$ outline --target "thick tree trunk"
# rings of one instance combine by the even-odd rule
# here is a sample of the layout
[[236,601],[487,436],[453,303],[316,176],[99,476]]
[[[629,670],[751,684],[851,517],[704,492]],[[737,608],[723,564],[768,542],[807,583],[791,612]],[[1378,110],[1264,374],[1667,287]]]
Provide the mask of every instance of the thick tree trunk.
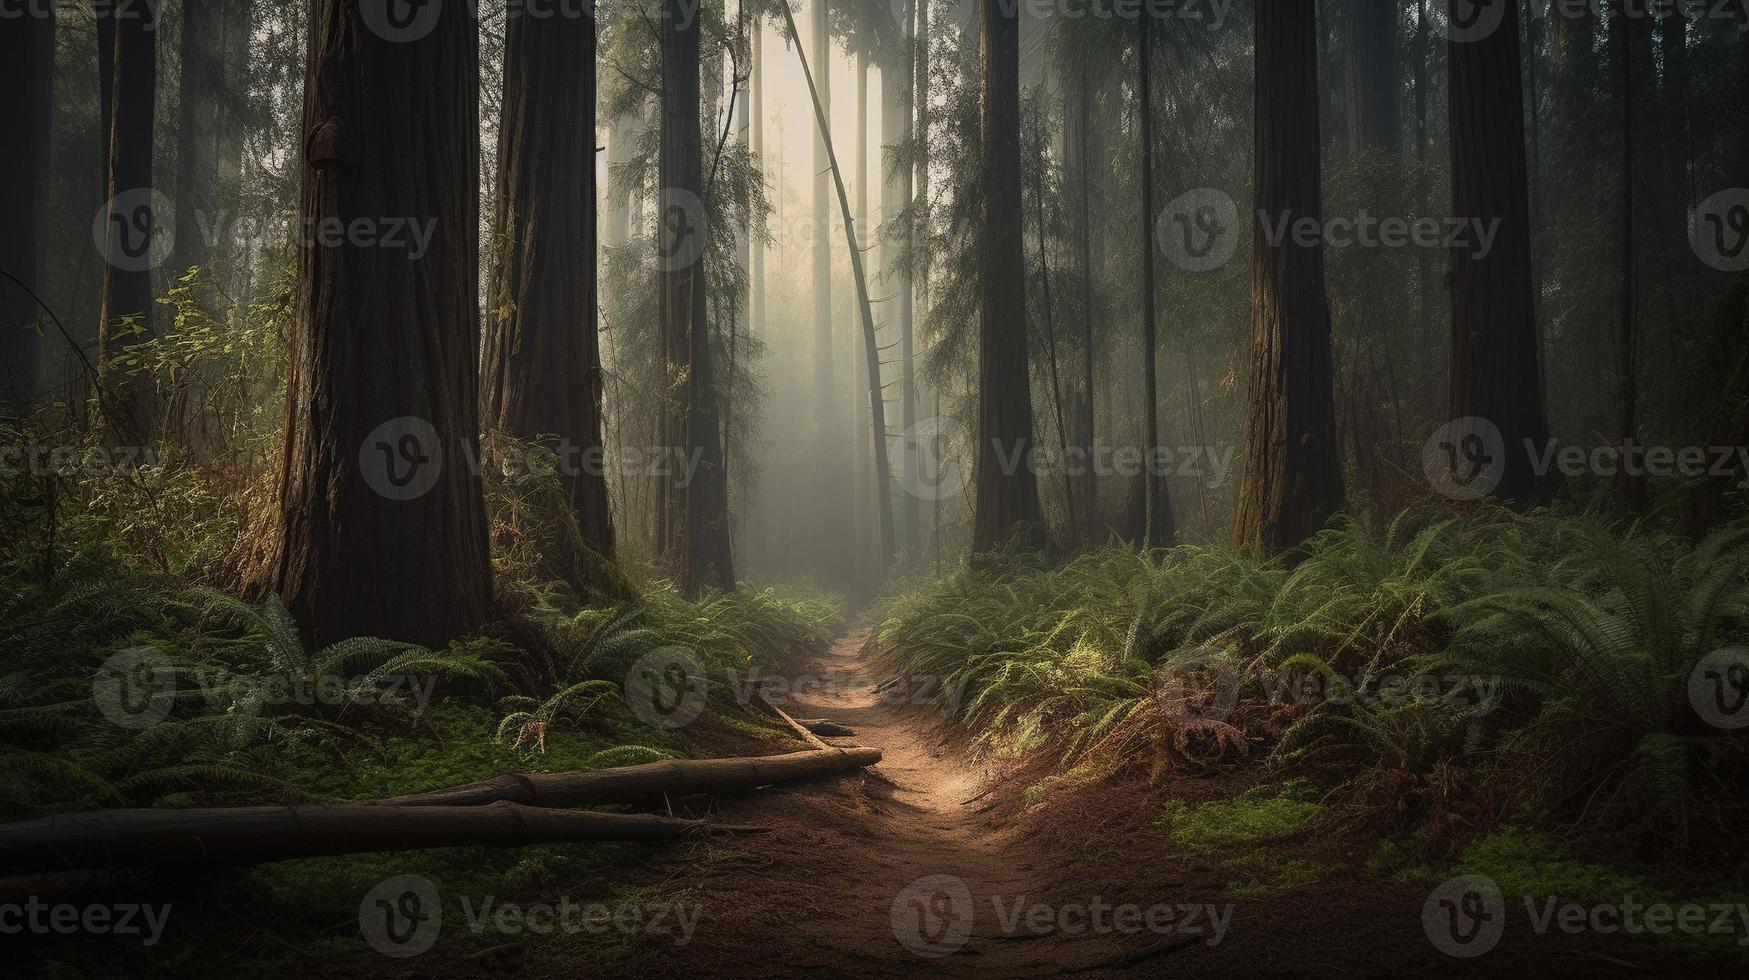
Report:
[[1319,530],[1342,505],[1344,493],[1333,406],[1330,319],[1325,293],[1322,243],[1303,248],[1290,237],[1270,242],[1270,230],[1286,216],[1292,221],[1321,220],[1321,175],[1318,113],[1317,33],[1312,7],[1294,0],[1262,0],[1257,8],[1255,53],[1257,241],[1253,265],[1252,353],[1243,481],[1233,533],[1238,546],[1267,555],[1294,549]]
[[0,355],[0,416],[27,416],[37,394],[39,367],[38,303],[31,293],[41,294],[44,285],[45,201],[43,194],[52,82],[54,20],[50,9],[46,17],[11,17],[0,21],[0,90],[9,93],[0,105],[0,131],[22,136],[0,160],[0,213],[10,217],[0,234],[0,311]]
[[1518,15],[1517,4],[1504,4],[1504,21],[1486,39],[1449,42],[1452,216],[1498,228],[1492,248],[1485,253],[1475,241],[1462,242],[1452,250],[1453,334],[1450,395],[1452,419],[1481,418],[1492,424],[1503,438],[1495,496],[1524,503],[1545,499],[1549,482],[1535,473],[1527,443],[1540,450],[1549,437],[1538,372],[1539,343],[1533,292],[1528,189]]
[[1035,472],[1029,463],[1035,439],[1028,364],[1019,152],[1019,28],[1015,7],[1004,0],[981,0],[983,88],[981,99],[983,199],[981,209],[982,278],[979,371],[979,411],[973,553],[980,554],[1011,546],[1043,549],[1045,538]]
[[382,853],[445,847],[515,847],[547,843],[614,841],[656,842],[719,833],[758,833],[759,829],[653,816],[544,809],[503,802],[479,806],[418,807],[369,805],[107,810],[59,815],[0,826],[0,867],[11,873],[133,868],[169,868],[204,865],[243,865],[291,859],[365,853]]
[[712,587],[731,589],[735,586],[719,407],[708,314],[706,263],[709,237],[700,213],[687,214],[688,205],[703,210],[703,179],[701,133],[700,25],[680,0],[667,0],[662,27],[663,81],[662,155],[663,171],[663,235],[674,237],[664,242],[664,319],[676,353],[682,357],[670,377],[681,379],[686,456],[697,459],[696,469],[683,489],[684,522],[679,534],[681,590],[691,598]]
[[602,373],[596,303],[595,24],[593,18],[510,16],[506,28],[503,113],[500,126],[497,222],[481,379],[483,423],[520,438],[555,437],[559,475],[579,536],[562,535],[554,547],[562,576],[583,594],[623,595],[626,591],[611,567],[615,544],[602,458]]
[[1398,74],[1397,44],[1399,11],[1397,3],[1358,0],[1348,14],[1347,128],[1351,145],[1358,147],[1393,147],[1399,144],[1401,128],[1400,88]]
[[1139,71],[1138,103],[1139,107],[1141,238],[1138,244],[1142,259],[1142,334],[1143,346],[1145,466],[1143,480],[1145,507],[1145,543],[1148,548],[1170,547],[1176,535],[1169,488],[1163,473],[1153,462],[1159,449],[1158,344],[1156,329],[1154,268],[1153,155],[1153,131],[1151,85],[1153,53],[1150,16],[1139,16],[1138,21],[1137,52]]
[[153,186],[157,36],[154,23],[137,10],[131,14],[99,18],[114,23],[114,58],[112,112],[108,158],[106,263],[99,324],[99,381],[105,393],[110,434],[120,445],[144,446],[151,437],[155,402],[152,377],[139,360],[135,347],[153,337],[153,300],[152,269],[163,256],[164,241],[156,233],[156,224],[166,219]]
[[876,764],[882,757],[878,748],[826,748],[763,757],[671,760],[591,772],[533,773],[506,775],[472,783],[379,801],[384,806],[475,806],[504,801],[537,807],[572,807],[616,803],[638,803],[646,800],[754,789],[758,787],[819,777]]
[[398,216],[430,237],[421,256],[408,249],[322,244],[327,235],[311,235],[299,244],[278,549],[269,580],[318,645],[361,634],[438,645],[481,626],[493,597],[487,531],[478,475],[479,260],[477,23],[461,5],[446,5],[430,34],[414,42],[388,41],[366,26],[359,0],[317,0],[311,11],[304,111],[300,216],[318,230]]

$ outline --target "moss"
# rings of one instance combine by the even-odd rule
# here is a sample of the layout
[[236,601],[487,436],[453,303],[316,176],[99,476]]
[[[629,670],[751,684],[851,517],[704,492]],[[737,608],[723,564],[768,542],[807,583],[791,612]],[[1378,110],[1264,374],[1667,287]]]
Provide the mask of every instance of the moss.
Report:
[[1303,830],[1323,811],[1320,804],[1297,798],[1292,792],[1271,796],[1265,792],[1253,791],[1231,801],[1208,803],[1193,807],[1172,800],[1165,818],[1175,839],[1187,849],[1196,852],[1211,852],[1224,847],[1286,837]]
[[1301,859],[1284,859],[1262,852],[1257,852],[1223,862],[1223,869],[1243,876],[1230,883],[1226,890],[1228,895],[1235,898],[1261,899],[1276,896],[1320,881],[1329,874],[1330,869],[1325,865]]

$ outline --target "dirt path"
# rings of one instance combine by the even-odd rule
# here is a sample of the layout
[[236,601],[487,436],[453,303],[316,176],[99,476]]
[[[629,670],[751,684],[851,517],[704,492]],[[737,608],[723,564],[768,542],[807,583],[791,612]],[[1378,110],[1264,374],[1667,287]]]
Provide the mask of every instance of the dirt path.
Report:
[[[980,799],[981,775],[956,748],[926,731],[903,693],[876,694],[877,677],[862,650],[869,631],[863,627],[840,639],[829,651],[796,668],[787,698],[767,688],[772,699],[795,717],[831,719],[857,734],[828,742],[882,748],[884,761],[870,773],[723,801],[720,818],[774,826],[776,833],[732,845],[735,850],[687,871],[704,894],[697,933],[684,948],[661,958],[662,966],[688,972],[709,967],[743,975],[899,976],[924,970],[933,975],[1045,975],[1076,972],[1159,942],[1162,935],[1140,926],[1118,932],[1116,912],[1102,909],[1097,895],[1067,901],[1046,849],[995,823]],[[1212,931],[1211,922],[1199,916],[1186,927]]]

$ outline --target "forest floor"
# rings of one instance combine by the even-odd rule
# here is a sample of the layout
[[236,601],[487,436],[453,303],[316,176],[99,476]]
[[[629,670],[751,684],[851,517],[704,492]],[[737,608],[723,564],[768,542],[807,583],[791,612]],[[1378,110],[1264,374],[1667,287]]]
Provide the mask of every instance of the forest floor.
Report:
[[[649,974],[750,976],[1117,975],[1120,965],[1147,975],[1381,976],[1423,971],[1469,975],[1718,975],[1719,964],[1661,940],[1533,928],[1529,906],[1508,896],[1504,942],[1476,959],[1449,957],[1430,944],[1421,918],[1429,889],[1366,871],[1364,846],[1307,832],[1249,850],[1188,852],[1160,830],[1161,795],[1193,803],[1235,798],[1253,783],[1232,774],[1166,782],[1092,780],[1040,802],[1027,767],[995,768],[973,762],[967,746],[900,691],[876,692],[888,673],[876,662],[867,627],[858,627],[816,656],[792,665],[788,697],[770,697],[797,718],[827,718],[856,732],[829,742],[881,748],[881,764],[854,776],[721,798],[716,819],[769,826],[774,832],[663,862],[667,887],[685,888],[703,900],[696,933],[685,945],[638,957]],[[752,740],[729,751],[762,751]]]

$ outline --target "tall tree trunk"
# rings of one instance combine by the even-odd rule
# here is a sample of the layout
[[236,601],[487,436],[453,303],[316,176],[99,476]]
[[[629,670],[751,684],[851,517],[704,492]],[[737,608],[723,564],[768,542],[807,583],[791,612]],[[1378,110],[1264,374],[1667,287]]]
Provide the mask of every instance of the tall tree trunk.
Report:
[[206,3],[197,2],[183,4],[181,31],[175,197],[175,227],[177,233],[170,271],[178,279],[194,266],[206,264],[210,243],[201,230],[214,222],[213,192],[218,176],[218,102],[223,88],[222,7],[210,0]]
[[1148,548],[1171,547],[1176,535],[1169,488],[1164,475],[1155,464],[1159,449],[1158,358],[1154,283],[1153,132],[1151,89],[1152,63],[1151,16],[1136,17],[1138,23],[1137,52],[1139,71],[1138,106],[1139,117],[1141,212],[1139,249],[1142,263],[1142,316],[1145,462],[1143,473],[1145,543]]
[[8,93],[0,108],[0,131],[21,136],[0,161],[0,214],[11,216],[0,236],[0,331],[4,331],[0,351],[0,415],[27,416],[37,395],[39,367],[38,303],[31,293],[41,294],[44,286],[45,206],[44,186],[52,90],[54,21],[52,7],[43,17],[11,17],[0,21],[0,89]]
[[979,412],[973,553],[981,554],[1013,545],[1043,549],[1045,538],[1035,473],[1029,463],[1035,440],[1028,368],[1020,175],[1019,90],[1019,27],[1015,6],[1003,0],[982,0],[982,173],[985,192],[981,207],[982,276],[979,373]]
[[[914,255],[915,278],[913,285],[917,322],[926,323],[931,310],[930,283],[931,255],[928,239],[929,229],[927,222],[930,197],[930,91],[929,79],[930,3],[926,0],[913,0],[912,9],[915,26],[911,36],[914,65],[913,103],[915,107],[916,159],[914,168],[915,180],[913,207],[918,213],[918,219],[911,222],[909,243]],[[941,569],[941,539],[942,495],[938,493],[932,502],[931,529],[931,544],[937,576]],[[938,434],[932,458],[939,461],[941,449]],[[937,390],[935,397],[935,417],[940,417],[940,394]],[[918,455],[921,451],[913,442],[910,451]]]
[[1396,2],[1360,0],[1348,13],[1347,129],[1350,142],[1355,147],[1396,147],[1400,140],[1401,118],[1397,55],[1398,11]]
[[429,247],[418,260],[402,250],[300,242],[280,493],[281,527],[271,582],[318,646],[362,634],[438,646],[481,626],[493,597],[488,538],[478,475],[469,468],[478,455],[479,258],[478,35],[476,22],[462,5],[445,5],[428,35],[416,41],[389,41],[366,26],[362,0],[316,0],[311,9],[304,101],[301,217],[338,227],[380,216],[403,216],[428,230]]
[[718,399],[709,331],[706,264],[709,248],[701,213],[688,212],[688,207],[702,210],[704,194],[701,133],[701,48],[699,23],[679,0],[665,0],[661,30],[663,94],[661,141],[663,200],[663,317],[677,361],[671,364],[670,378],[678,381],[685,414],[683,446],[698,458],[696,473],[682,486],[684,518],[678,534],[680,585],[686,596],[695,597],[708,587],[734,588]]
[[1252,354],[1243,482],[1233,531],[1237,545],[1266,555],[1294,549],[1322,527],[1343,504],[1344,493],[1333,405],[1330,317],[1325,293],[1322,244],[1302,248],[1288,237],[1271,243],[1267,227],[1289,215],[1293,221],[1321,219],[1321,174],[1318,117],[1317,31],[1312,7],[1294,0],[1261,0],[1256,13],[1255,72],[1256,111],[1255,138],[1257,241],[1253,266]]
[[1540,449],[1549,437],[1538,373],[1539,344],[1533,292],[1518,4],[1504,4],[1503,22],[1488,37],[1471,41],[1449,40],[1452,214],[1460,219],[1498,227],[1492,249],[1483,254],[1477,242],[1464,241],[1452,250],[1453,332],[1450,397],[1452,419],[1481,418],[1499,431],[1504,446],[1490,448],[1501,457],[1495,496],[1526,503],[1546,498],[1549,483],[1535,473],[1527,443]]
[[[847,549],[847,527],[842,510],[844,497],[842,468],[845,461],[844,440],[838,417],[833,328],[830,192],[831,181],[825,137],[818,126],[812,145],[812,271],[814,302],[815,347],[814,352],[815,421],[820,449],[814,454],[816,473],[816,523],[817,543],[824,568],[843,563]],[[807,56],[819,69],[814,83],[827,119],[824,129],[830,126],[831,91],[829,15],[830,0],[813,0],[810,11],[811,30]]]
[[142,368],[136,347],[152,338],[153,304],[152,269],[163,259],[164,243],[155,226],[166,218],[153,185],[157,35],[155,24],[141,12],[121,12],[113,16],[115,60],[111,119],[104,281],[99,326],[99,379],[110,403],[107,413],[111,435],[120,445],[145,445],[152,433],[155,398],[152,375]]
[[[749,116],[751,151],[761,186],[766,185],[765,168],[763,49],[763,20],[755,16],[751,29],[751,67]],[[750,260],[750,288],[749,335],[756,338],[764,338],[766,334],[766,316],[767,310],[764,237],[765,229],[762,223],[753,236]],[[767,187],[768,193],[781,194],[781,187]]]
[[559,478],[579,535],[564,533],[554,547],[561,576],[584,595],[624,595],[611,567],[615,543],[602,457],[602,373],[596,303],[595,28],[594,18],[558,17],[541,20],[512,15],[506,21],[503,106],[499,137],[498,207],[481,380],[483,424],[525,440],[555,436]]
[[[1065,167],[1071,171],[1065,175],[1065,185],[1078,195],[1078,206],[1072,209],[1080,276],[1080,324],[1081,372],[1075,403],[1075,444],[1086,454],[1085,459],[1093,459],[1095,436],[1095,380],[1093,287],[1094,269],[1091,245],[1094,214],[1091,192],[1095,173],[1092,153],[1094,124],[1092,80],[1088,66],[1083,62],[1074,86],[1065,99],[1064,153]],[[1077,542],[1090,545],[1098,539],[1097,468],[1087,465],[1076,479],[1074,531]]]
[[[850,347],[853,352],[850,391],[851,395],[852,497],[853,580],[860,586],[864,583],[872,529],[870,470],[872,443],[869,419],[863,418],[859,403],[866,404],[869,395],[865,380],[869,375],[868,355],[856,341],[856,318],[853,312],[847,320]],[[868,59],[866,53],[859,51],[855,59],[855,133],[853,143],[854,226],[858,245],[865,248],[872,239],[869,211],[868,122],[869,94]]]
[[[1621,272],[1618,345],[1620,397],[1620,433],[1624,446],[1636,436],[1638,391],[1637,378],[1638,333],[1637,329],[1636,194],[1634,171],[1636,148],[1636,63],[1644,54],[1646,69],[1651,67],[1650,26],[1641,16],[1619,19],[1622,139],[1621,182]],[[1625,505],[1631,510],[1642,510],[1647,502],[1647,489],[1643,474],[1636,475],[1623,465],[1620,476],[1620,487]]]
[[[894,221],[913,204],[914,172],[910,166],[889,169],[884,152],[878,165],[884,178],[881,182],[882,252],[888,307],[899,324],[900,412],[899,428],[903,434],[899,485],[914,488],[919,464],[919,453],[913,431],[917,421],[914,301],[911,276],[900,260],[905,252],[914,247],[910,223],[895,228]],[[903,23],[899,25],[902,44],[882,68],[882,145],[887,150],[909,143],[912,137],[915,87],[912,71],[913,22],[907,6]],[[902,494],[899,545],[910,559],[919,555],[922,541],[920,502],[914,493]],[[909,0],[914,5],[923,0]]]

